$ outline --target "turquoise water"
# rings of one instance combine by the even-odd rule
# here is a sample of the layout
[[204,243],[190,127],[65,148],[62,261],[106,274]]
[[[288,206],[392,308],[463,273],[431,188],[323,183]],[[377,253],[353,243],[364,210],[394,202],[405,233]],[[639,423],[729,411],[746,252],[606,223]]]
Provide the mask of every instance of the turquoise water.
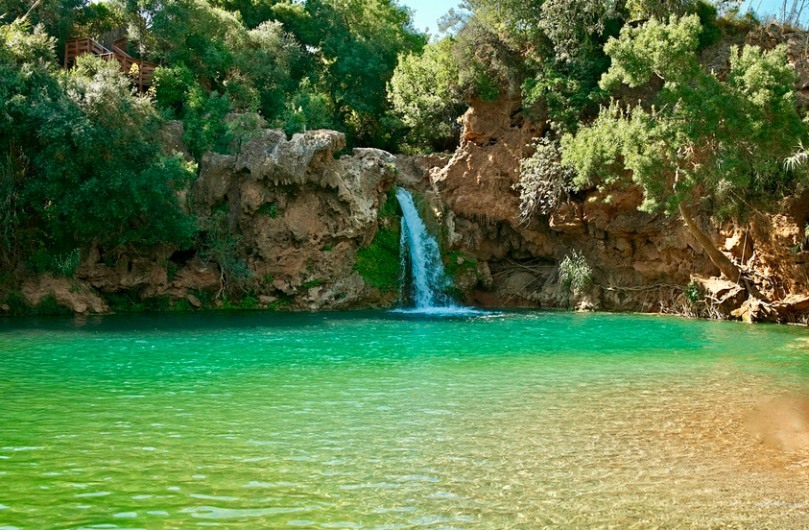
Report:
[[0,321],[0,528],[361,528],[718,527],[809,527],[809,350],[807,329],[635,316],[525,312],[442,319],[379,312],[297,315],[271,313],[137,316]]

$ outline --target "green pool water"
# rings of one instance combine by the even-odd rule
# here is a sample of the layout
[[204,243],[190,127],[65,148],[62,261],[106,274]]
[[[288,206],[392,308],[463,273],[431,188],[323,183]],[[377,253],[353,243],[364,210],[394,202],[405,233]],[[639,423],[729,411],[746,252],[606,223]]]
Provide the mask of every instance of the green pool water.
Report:
[[809,334],[805,328],[759,326],[639,316],[526,312],[434,319],[378,312],[294,315],[271,313],[137,316],[0,321],[0,528],[492,528],[692,527],[809,528],[809,374]]

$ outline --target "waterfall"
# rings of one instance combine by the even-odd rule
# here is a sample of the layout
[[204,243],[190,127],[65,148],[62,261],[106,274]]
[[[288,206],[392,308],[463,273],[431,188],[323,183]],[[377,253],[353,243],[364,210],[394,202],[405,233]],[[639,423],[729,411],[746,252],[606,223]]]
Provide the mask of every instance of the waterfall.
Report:
[[[423,221],[419,215],[411,194],[403,188],[396,188],[396,196],[403,214],[402,219],[400,246],[401,250],[402,270],[406,271],[409,262],[411,272],[410,283],[412,297],[417,310],[426,310],[434,308],[447,308],[456,306],[446,294],[446,290],[453,285],[445,273],[437,241],[434,237],[429,234]],[[402,281],[402,295],[405,295],[405,286],[408,282]],[[407,278],[403,271],[403,280]]]

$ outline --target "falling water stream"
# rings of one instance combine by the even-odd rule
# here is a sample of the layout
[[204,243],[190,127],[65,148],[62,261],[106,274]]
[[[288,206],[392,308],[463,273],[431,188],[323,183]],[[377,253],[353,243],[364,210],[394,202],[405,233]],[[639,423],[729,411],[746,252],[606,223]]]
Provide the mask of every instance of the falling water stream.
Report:
[[453,284],[445,272],[441,257],[438,243],[434,237],[429,234],[410,193],[402,188],[397,188],[396,195],[402,211],[401,248],[402,271],[405,275],[409,264],[410,282],[403,278],[402,286],[411,285],[410,293],[403,293],[402,300],[410,298],[414,305],[414,310],[421,313],[434,313],[468,311],[468,309],[457,306],[446,292]]

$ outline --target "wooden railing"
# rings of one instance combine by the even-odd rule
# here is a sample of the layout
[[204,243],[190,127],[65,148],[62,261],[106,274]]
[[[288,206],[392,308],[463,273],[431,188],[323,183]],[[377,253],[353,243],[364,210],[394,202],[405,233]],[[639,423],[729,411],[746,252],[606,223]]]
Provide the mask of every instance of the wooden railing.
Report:
[[123,72],[132,78],[141,92],[150,86],[153,74],[158,65],[132,57],[114,43],[111,51],[91,38],[67,40],[65,48],[64,65],[66,69],[73,66],[78,56],[89,53],[107,60],[114,60],[118,62]]

